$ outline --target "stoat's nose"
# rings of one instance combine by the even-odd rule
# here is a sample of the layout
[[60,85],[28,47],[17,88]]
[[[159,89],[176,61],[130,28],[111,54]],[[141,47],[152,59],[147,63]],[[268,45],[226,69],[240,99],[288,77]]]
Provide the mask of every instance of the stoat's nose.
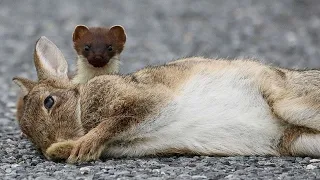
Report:
[[102,60],[104,58],[101,56],[95,56],[95,59],[98,60]]

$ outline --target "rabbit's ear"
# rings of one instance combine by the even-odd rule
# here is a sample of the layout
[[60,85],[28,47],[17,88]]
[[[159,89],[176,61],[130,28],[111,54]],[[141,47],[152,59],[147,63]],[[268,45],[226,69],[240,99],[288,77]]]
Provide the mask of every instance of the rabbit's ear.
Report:
[[14,76],[13,80],[21,89],[21,91],[23,95],[24,96],[28,94],[31,89],[35,86],[36,86],[37,83],[28,79],[25,78],[15,77]]
[[43,36],[37,41],[34,54],[34,59],[35,65],[37,72],[38,78],[39,80],[50,79],[55,79],[68,80],[67,72],[68,70],[68,65],[62,53],[54,43],[44,36]]

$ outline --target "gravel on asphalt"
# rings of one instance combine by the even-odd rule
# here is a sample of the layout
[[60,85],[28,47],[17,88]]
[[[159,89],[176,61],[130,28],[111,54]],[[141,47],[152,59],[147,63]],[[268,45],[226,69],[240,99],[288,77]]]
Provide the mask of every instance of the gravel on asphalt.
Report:
[[320,160],[307,157],[261,157],[257,156],[235,157],[216,157],[196,156],[186,157],[182,156],[111,159],[74,165],[47,161],[34,147],[27,139],[19,137],[20,131],[15,119],[15,102],[18,89],[11,81],[13,76],[21,76],[36,79],[35,69],[32,60],[32,55],[35,41],[41,36],[46,36],[54,42],[64,53],[70,65],[70,69],[74,71],[75,53],[72,47],[72,31],[77,24],[84,24],[90,26],[108,26],[119,24],[125,27],[127,34],[127,42],[121,58],[123,63],[121,73],[128,73],[148,65],[162,64],[170,60],[190,56],[198,56],[226,58],[242,57],[259,59],[263,62],[289,68],[320,68],[320,1],[310,0],[271,0],[267,1],[259,0],[243,0],[239,1],[229,0],[203,0],[199,1],[187,0],[175,0],[155,1],[141,0],[137,1],[127,0],[109,1],[97,0],[93,1],[83,0],[76,0],[68,1],[62,0],[48,1],[27,0],[21,1],[0,0],[0,85],[0,179],[155,179],[320,179]]

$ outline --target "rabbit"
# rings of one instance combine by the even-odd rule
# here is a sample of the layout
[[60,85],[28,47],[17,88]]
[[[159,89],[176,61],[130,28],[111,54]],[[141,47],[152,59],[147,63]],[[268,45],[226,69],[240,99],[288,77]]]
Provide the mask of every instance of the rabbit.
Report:
[[38,82],[19,77],[12,78],[14,82],[19,86],[24,95],[25,106],[24,115],[19,123],[20,128],[43,154],[49,160],[64,160],[69,163],[83,162],[96,160],[102,157],[135,157],[180,154],[185,155],[229,156],[240,155],[266,155],[279,156],[283,155],[320,157],[320,106],[319,99],[320,72],[316,70],[292,70],[266,65],[254,60],[236,59],[232,60],[216,59],[208,59],[200,57],[190,57],[167,63],[163,65],[147,67],[127,75],[104,75],[95,77],[84,84],[74,84],[67,77],[68,65],[61,52],[47,37],[42,37],[36,42],[34,58],[38,78]]
[[[76,84],[81,83],[85,83],[92,78],[99,75],[119,73],[120,59],[120,55],[124,48],[126,40],[126,35],[125,31],[123,27],[119,25],[115,25],[109,28],[105,27],[88,27],[84,25],[77,25],[74,30],[72,37],[74,48],[77,53],[77,73],[68,75],[72,83]],[[23,114],[24,100],[23,102],[22,96],[19,96],[16,104],[17,110],[16,114],[16,118],[19,122]],[[103,58],[95,58],[98,56]],[[21,135],[25,136],[24,134]]]

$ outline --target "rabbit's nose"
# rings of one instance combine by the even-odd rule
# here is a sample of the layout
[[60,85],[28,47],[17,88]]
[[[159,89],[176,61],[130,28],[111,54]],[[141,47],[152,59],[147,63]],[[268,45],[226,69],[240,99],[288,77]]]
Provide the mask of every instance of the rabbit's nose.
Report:
[[43,152],[43,156],[44,155],[46,159],[51,160],[52,160],[50,156],[45,152]]

